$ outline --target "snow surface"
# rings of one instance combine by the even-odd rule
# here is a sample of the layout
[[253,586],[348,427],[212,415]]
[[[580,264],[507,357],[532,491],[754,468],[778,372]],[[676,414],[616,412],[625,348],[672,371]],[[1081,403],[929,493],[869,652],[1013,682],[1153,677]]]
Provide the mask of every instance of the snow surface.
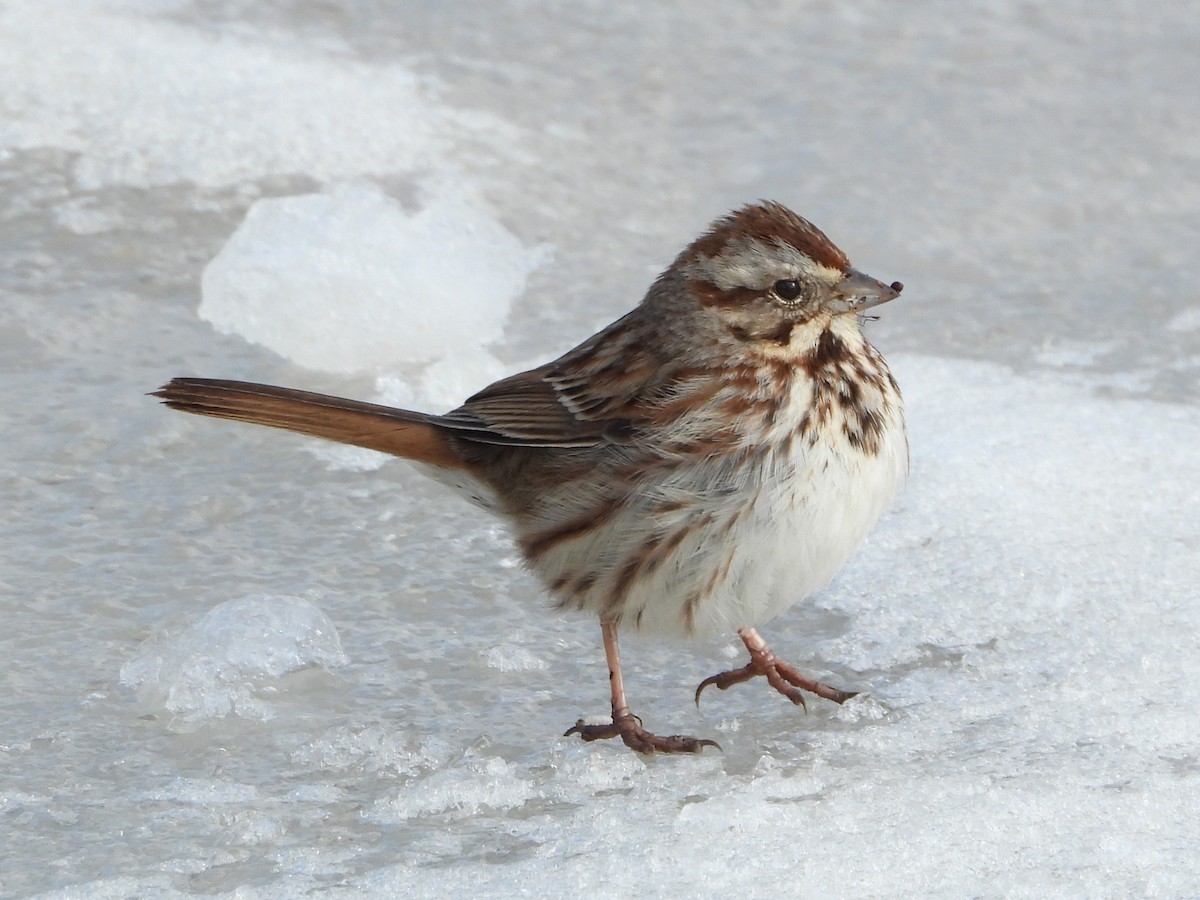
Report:
[[[0,364],[6,388],[0,449],[0,896],[98,897],[491,896],[1193,896],[1200,892],[1200,543],[1200,107],[1200,23],[1187,6],[1116,3],[828,4],[411,4],[242,0],[10,0],[0,7]],[[780,654],[822,678],[864,692],[841,708],[814,699],[807,715],[756,683],[690,700],[696,682],[741,658],[737,640],[670,645],[632,637],[623,643],[631,702],[650,728],[716,738],[724,752],[654,758],[558,736],[578,718],[606,715],[607,683],[595,622],[551,614],[501,527],[402,463],[265,431],[173,414],[143,395],[174,374],[235,376],[442,410],[501,374],[553,356],[626,310],[692,234],[730,207],[766,195],[815,219],[865,271],[908,287],[869,327],[905,389],[913,453],[909,488],[833,585],[762,630]]]
[[270,705],[255,695],[279,691],[276,681],[286,674],[312,667],[333,668],[347,663],[334,625],[316,605],[299,597],[250,596],[220,603],[176,635],[164,631],[149,637],[120,670],[120,684],[143,691],[143,701],[176,714],[183,720],[201,721],[231,715],[265,719],[273,715]]

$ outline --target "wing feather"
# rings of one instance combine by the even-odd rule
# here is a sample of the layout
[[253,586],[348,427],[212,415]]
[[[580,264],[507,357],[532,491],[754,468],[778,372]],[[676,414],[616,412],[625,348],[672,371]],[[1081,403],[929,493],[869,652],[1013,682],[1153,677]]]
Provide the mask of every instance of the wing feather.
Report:
[[549,447],[591,447],[601,442],[605,423],[580,419],[564,405],[558,392],[547,379],[548,365],[500,380],[476,394],[457,409],[438,418],[438,422],[465,440],[492,444]]
[[466,440],[495,444],[547,447],[589,447],[601,444],[615,427],[637,418],[638,406],[668,374],[674,365],[664,358],[658,358],[656,348],[644,346],[638,317],[643,314],[639,307],[554,362],[498,381],[474,395],[457,409],[439,418],[439,422]]

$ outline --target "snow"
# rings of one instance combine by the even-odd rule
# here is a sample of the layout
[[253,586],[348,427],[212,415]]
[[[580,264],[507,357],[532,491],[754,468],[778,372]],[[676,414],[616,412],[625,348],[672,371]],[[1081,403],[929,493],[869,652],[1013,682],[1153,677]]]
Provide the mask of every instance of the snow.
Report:
[[[1200,219],[1197,23],[1184,10],[1108,3],[920,5],[524,4],[188,3],[175,0],[13,0],[0,7],[0,417],[0,624],[0,895],[57,897],[570,895],[829,896],[1193,896],[1200,890],[1200,316]],[[678,645],[632,636],[621,643],[631,704],[650,729],[715,738],[723,751],[646,759],[616,744],[561,737],[573,722],[607,715],[607,679],[595,621],[552,613],[500,525],[399,461],[257,429],[176,415],[143,395],[175,374],[247,378],[440,411],[501,375],[552,357],[626,310],[685,242],[715,216],[756,197],[777,197],[818,223],[864,271],[907,288],[868,328],[905,390],[913,465],[906,491],[831,586],[761,630],[778,654],[825,681],[863,692],[843,707],[813,699],[806,714],[755,682],[690,698],[699,680],[742,659],[737,638]]]
[[259,695],[278,691],[281,676],[311,667],[333,668],[347,664],[334,623],[314,604],[302,598],[257,595],[222,602],[177,634],[161,631],[146,640],[120,669],[120,684],[136,689],[144,700],[191,720],[219,718],[231,714],[266,719],[273,715],[269,704]]
[[503,121],[482,112],[464,112],[436,103],[418,78],[402,65],[359,62],[326,45],[322,57],[293,42],[276,42],[270,33],[245,34],[233,27],[216,36],[175,21],[167,3],[78,2],[48,10],[36,0],[7,3],[3,15],[6,32],[0,75],[8,84],[5,121],[0,126],[0,143],[9,148],[61,147],[79,155],[71,170],[84,191],[115,183],[143,187],[186,182],[210,186],[230,185],[273,174],[302,174],[324,180],[426,167],[462,149],[463,143],[510,143],[514,136]]

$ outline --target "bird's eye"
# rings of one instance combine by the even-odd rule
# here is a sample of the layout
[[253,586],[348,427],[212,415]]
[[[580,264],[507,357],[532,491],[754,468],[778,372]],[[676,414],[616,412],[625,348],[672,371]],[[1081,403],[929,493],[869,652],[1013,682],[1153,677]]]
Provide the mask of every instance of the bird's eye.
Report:
[[776,282],[773,286],[774,293],[781,299],[785,301],[794,301],[801,295],[802,291],[801,285],[797,280],[791,279],[784,279]]

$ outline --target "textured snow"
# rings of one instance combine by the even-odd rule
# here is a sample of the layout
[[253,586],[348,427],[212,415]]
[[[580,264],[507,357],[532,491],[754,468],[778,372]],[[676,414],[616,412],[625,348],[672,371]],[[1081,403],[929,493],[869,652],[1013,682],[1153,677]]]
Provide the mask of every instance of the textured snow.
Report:
[[0,122],[0,144],[13,148],[60,147],[78,154],[72,171],[80,187],[88,190],[116,183],[142,187],[186,182],[210,186],[229,185],[272,174],[301,174],[325,180],[430,166],[469,144],[512,141],[512,129],[487,113],[455,110],[429,97],[430,89],[405,66],[357,61],[327,42],[319,56],[308,47],[234,27],[214,35],[172,20],[170,3],[81,2],[55,5],[53,11],[37,0],[6,2],[1,21],[8,35],[0,62],[0,78],[8,83],[5,121]]
[[266,719],[272,715],[269,703],[260,696],[279,690],[278,681],[285,674],[312,667],[334,668],[347,662],[334,624],[315,604],[297,597],[252,596],[220,603],[176,635],[161,631],[147,640],[120,669],[120,684],[136,689],[144,698],[188,719],[210,719],[232,714]]
[[[1200,201],[1199,24],[1186,6],[1098,3],[839,4],[450,4],[13,0],[0,6],[0,452],[0,895],[64,897],[721,896],[1195,896],[1200,890],[1200,305]],[[493,379],[555,355],[627,310],[688,239],[716,215],[759,196],[780,199],[816,221],[868,273],[908,287],[868,328],[905,390],[913,466],[907,489],[833,585],[761,630],[779,654],[825,680],[863,692],[842,708],[813,699],[807,714],[755,683],[690,699],[699,680],[742,659],[737,639],[670,645],[633,636],[622,643],[630,701],[650,729],[715,738],[723,752],[645,759],[615,744],[560,737],[577,719],[607,716],[607,680],[595,621],[552,614],[500,525],[405,465],[381,456],[173,413],[143,395],[175,374],[244,378],[443,410]]]

